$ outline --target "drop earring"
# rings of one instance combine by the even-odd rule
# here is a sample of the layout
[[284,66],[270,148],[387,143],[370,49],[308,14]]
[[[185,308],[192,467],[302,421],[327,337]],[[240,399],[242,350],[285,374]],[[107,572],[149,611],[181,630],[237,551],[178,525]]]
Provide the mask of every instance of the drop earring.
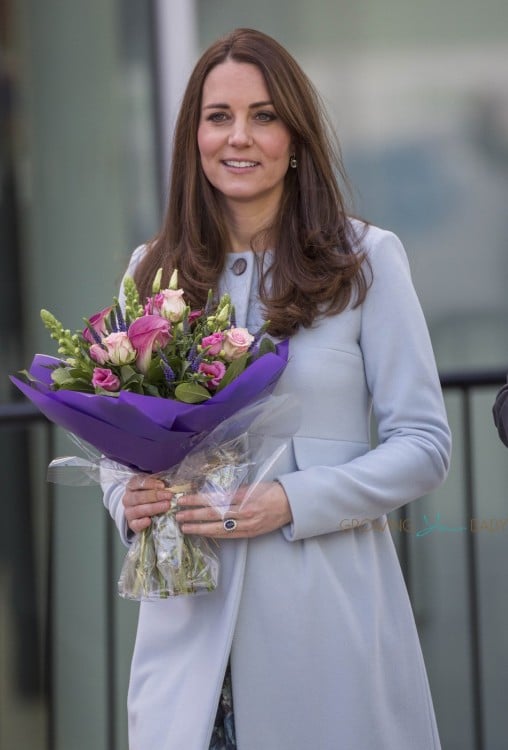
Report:
[[290,167],[294,169],[296,169],[298,165],[297,158],[296,160],[296,156],[294,153],[290,155]]

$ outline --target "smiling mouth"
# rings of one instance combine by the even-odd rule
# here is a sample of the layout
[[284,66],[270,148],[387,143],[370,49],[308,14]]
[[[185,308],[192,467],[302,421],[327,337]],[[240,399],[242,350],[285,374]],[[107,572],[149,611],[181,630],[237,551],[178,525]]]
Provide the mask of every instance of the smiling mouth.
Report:
[[236,168],[244,168],[255,167],[260,163],[256,162],[243,160],[224,160],[223,162],[226,166]]

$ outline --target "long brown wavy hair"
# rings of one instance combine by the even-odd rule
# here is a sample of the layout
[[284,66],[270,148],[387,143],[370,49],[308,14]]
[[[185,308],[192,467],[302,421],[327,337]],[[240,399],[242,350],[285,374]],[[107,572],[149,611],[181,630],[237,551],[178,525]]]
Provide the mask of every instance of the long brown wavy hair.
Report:
[[275,248],[272,265],[261,273],[259,293],[265,316],[270,321],[269,332],[277,337],[295,334],[300,326],[310,327],[319,315],[340,313],[350,304],[359,305],[363,300],[369,285],[366,277],[363,253],[359,251],[360,238],[356,237],[347,218],[344,199],[338,185],[336,174],[347,184],[338,148],[315,89],[291,55],[274,39],[256,30],[237,29],[213,44],[200,58],[191,75],[184,95],[175,129],[168,205],[161,230],[150,242],[146,253],[136,269],[135,278],[142,299],[150,294],[152,280],[158,268],[164,268],[163,280],[167,281],[172,270],[178,267],[179,283],[193,309],[204,305],[209,288],[215,289],[225,264],[229,237],[220,194],[208,181],[201,166],[197,138],[204,80],[214,67],[228,60],[256,65],[263,75],[276,113],[289,129],[298,166],[287,170],[282,199],[273,226],[257,235],[251,242],[252,250],[263,251],[268,241]]

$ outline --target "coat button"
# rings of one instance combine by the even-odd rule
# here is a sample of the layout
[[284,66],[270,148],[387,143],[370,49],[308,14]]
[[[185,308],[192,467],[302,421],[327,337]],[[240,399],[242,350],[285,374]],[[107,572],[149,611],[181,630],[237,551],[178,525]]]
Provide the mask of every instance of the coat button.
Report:
[[245,258],[239,258],[235,260],[231,268],[234,274],[238,276],[243,274],[247,267],[247,262]]

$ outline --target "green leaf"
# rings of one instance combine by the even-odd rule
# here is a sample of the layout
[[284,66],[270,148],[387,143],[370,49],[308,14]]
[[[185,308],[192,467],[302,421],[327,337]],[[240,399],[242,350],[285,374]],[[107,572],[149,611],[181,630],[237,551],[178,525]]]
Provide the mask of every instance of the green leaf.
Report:
[[137,372],[129,365],[124,365],[120,367],[120,377],[122,388],[135,382],[141,383],[143,380],[143,375]]
[[122,365],[120,369],[121,377],[123,379],[127,380],[134,376],[138,374],[134,369],[134,368],[129,365]]
[[53,370],[51,374],[51,378],[55,384],[61,387],[68,383],[73,382],[72,376],[67,368],[63,367],[58,367]]
[[211,395],[206,388],[196,383],[182,383],[175,388],[175,398],[185,403],[199,403],[209,399]]
[[25,369],[23,370],[18,371],[18,375],[26,382],[30,384],[38,382],[36,378],[32,376],[30,372]]
[[148,369],[147,376],[150,381],[160,380],[163,375],[160,359],[158,358],[154,358],[150,361]]
[[268,337],[264,337],[260,342],[259,349],[258,349],[260,357],[268,353],[273,353],[276,351],[276,347],[273,341]]
[[144,385],[142,376],[137,380],[133,378],[124,385],[123,384],[121,390],[123,390],[143,395],[145,391],[144,390]]
[[159,389],[154,385],[145,382],[143,385],[143,392],[147,395],[158,397],[160,396]]
[[59,386],[59,390],[69,390],[81,392],[85,392],[94,393],[95,389],[94,388],[89,381],[77,380],[69,380],[60,385]]
[[248,351],[239,358],[232,361],[229,365],[224,376],[220,382],[219,386],[217,388],[217,392],[218,392],[228,385],[242,373],[246,367],[249,356]]
[[82,379],[86,382],[90,381],[93,374],[93,368],[88,369],[72,367],[69,371],[71,377],[76,380]]

